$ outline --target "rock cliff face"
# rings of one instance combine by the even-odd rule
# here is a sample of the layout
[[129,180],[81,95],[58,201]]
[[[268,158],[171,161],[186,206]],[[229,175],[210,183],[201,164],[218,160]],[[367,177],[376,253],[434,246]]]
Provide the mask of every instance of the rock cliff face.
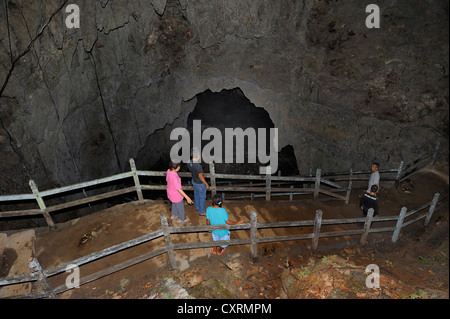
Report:
[[[266,110],[279,131],[279,149],[289,144],[293,146],[301,175],[319,167],[326,171],[347,170],[353,162],[356,168],[366,168],[374,158],[383,166],[396,167],[401,160],[410,161],[433,147],[439,140],[448,155],[448,1],[378,1],[381,22],[380,29],[367,29],[365,4],[360,1],[266,0],[159,0],[69,1],[2,0],[0,7],[0,190],[2,194],[29,192],[28,179],[34,179],[42,189],[101,177],[128,170],[128,158],[137,158],[138,168],[147,169],[160,158],[167,156],[170,145],[168,138],[172,127],[187,126],[187,117],[195,107],[196,95],[203,92],[239,88],[253,104]],[[65,10],[73,2],[80,8],[80,28],[67,29],[65,21],[69,14]]]

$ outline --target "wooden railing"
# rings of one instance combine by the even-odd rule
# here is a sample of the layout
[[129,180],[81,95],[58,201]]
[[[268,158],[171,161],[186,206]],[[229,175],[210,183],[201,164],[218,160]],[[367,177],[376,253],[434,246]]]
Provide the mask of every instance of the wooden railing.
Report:
[[[425,218],[424,226],[428,226],[434,212],[438,209],[449,205],[436,206],[441,202],[448,199],[448,194],[440,198],[440,194],[436,193],[432,201],[421,206],[409,212],[404,206],[398,216],[385,216],[373,218],[373,209],[369,209],[367,217],[338,219],[322,219],[323,214],[321,210],[316,211],[314,220],[304,220],[263,223],[258,223],[256,212],[252,211],[250,215],[250,222],[239,225],[193,226],[169,227],[166,215],[160,215],[161,229],[142,236],[88,255],[46,270],[43,269],[35,257],[30,263],[31,273],[3,278],[0,278],[0,286],[19,284],[38,281],[41,291],[19,296],[11,296],[11,298],[56,298],[56,295],[74,288],[66,284],[53,288],[49,282],[48,278],[64,272],[74,267],[79,267],[83,265],[124,250],[159,238],[164,237],[164,246],[157,249],[86,276],[79,279],[78,285],[80,286],[155,257],[167,253],[171,269],[177,269],[177,265],[174,251],[212,247],[222,245],[249,245],[252,258],[258,258],[257,244],[308,239],[312,241],[311,249],[313,253],[317,252],[320,237],[321,238],[356,235],[360,235],[360,244],[366,245],[370,233],[392,232],[392,239],[393,244],[398,240],[401,229]],[[242,238],[223,241],[188,242],[172,243],[171,234],[206,232],[219,229],[240,230],[250,230],[249,238]],[[258,230],[270,228],[286,228],[288,227],[312,227],[312,232],[292,235],[258,237]],[[329,225],[356,224],[354,223],[364,223],[363,229],[355,229],[321,232],[321,226]],[[387,221],[395,222],[395,226],[383,227],[371,227],[374,223]]]
[[[0,218],[5,217],[31,216],[42,214],[50,229],[54,229],[55,225],[51,213],[130,193],[136,192],[139,203],[144,203],[143,191],[166,190],[166,184],[141,185],[140,177],[165,177],[166,171],[151,171],[137,170],[134,160],[129,160],[131,171],[99,179],[44,191],[40,191],[32,179],[29,183],[32,193],[26,194],[0,196],[0,203],[31,201],[37,202],[39,208],[0,212]],[[326,199],[341,200],[347,204],[349,200],[353,181],[358,180],[354,175],[369,174],[369,171],[354,171],[322,174],[321,169],[317,169],[315,175],[307,177],[299,176],[246,175],[216,173],[214,163],[210,163],[210,172],[205,174],[205,177],[210,179],[211,195],[221,192],[223,197],[230,192],[249,194],[232,198],[247,198],[264,197],[269,201],[274,196],[288,196],[291,201],[294,195],[312,195],[314,199],[322,200]],[[380,174],[384,175],[382,180],[389,180],[389,174],[395,174],[395,178],[391,179],[395,181],[397,187],[399,182],[405,179],[415,172],[427,165],[433,166],[441,144],[437,143],[434,151],[420,158],[405,166],[402,160],[398,168],[380,170]],[[133,179],[134,185],[125,188],[91,196],[87,196],[85,190],[91,188],[101,186],[112,182],[116,182]],[[79,199],[50,206],[46,205],[44,198],[57,195],[62,196],[68,192],[81,191],[86,197]],[[248,181],[243,185],[221,185],[217,180]],[[190,178],[192,174],[184,172],[179,172],[180,177]],[[186,190],[193,190],[192,186],[182,186]],[[343,181],[347,182],[345,186],[337,183]],[[302,187],[293,187],[301,183]],[[320,199],[320,194],[326,195]]]
[[[133,159],[129,159],[131,171],[99,179],[44,191],[40,191],[34,181],[30,180],[29,184],[33,194],[27,194],[0,196],[0,202],[29,201],[36,201],[40,208],[0,212],[0,218],[5,217],[30,216],[42,214],[44,217],[50,229],[55,229],[55,224],[50,213],[79,206],[129,193],[136,192],[139,203],[144,203],[143,191],[166,190],[166,184],[142,185],[139,177],[166,177],[166,171],[149,171],[137,170]],[[221,174],[215,173],[214,163],[210,163],[210,173],[206,173],[205,177],[210,179],[211,186],[210,191],[213,196],[218,192],[234,192],[261,193],[265,194],[266,200],[270,200],[273,194],[289,192],[292,200],[293,193],[300,192],[304,194],[312,194],[314,198],[319,199],[319,194],[324,194],[329,196],[338,200],[342,200],[348,203],[351,189],[351,182],[345,187],[321,177],[321,170],[318,169],[315,177],[255,175]],[[81,191],[90,188],[107,184],[108,183],[122,181],[133,178],[134,185],[129,187],[79,199],[51,206],[47,206],[44,198],[51,196],[57,195],[61,196],[68,192]],[[231,180],[261,181],[264,182],[264,186],[249,185],[219,186],[215,184],[218,179]],[[272,186],[272,181],[296,183],[306,182],[314,185],[314,187],[300,188],[289,187],[289,188]],[[191,173],[179,172],[180,177],[187,178],[191,177]],[[182,186],[186,190],[193,190],[193,186]],[[345,192],[345,196],[338,194],[340,192]]]

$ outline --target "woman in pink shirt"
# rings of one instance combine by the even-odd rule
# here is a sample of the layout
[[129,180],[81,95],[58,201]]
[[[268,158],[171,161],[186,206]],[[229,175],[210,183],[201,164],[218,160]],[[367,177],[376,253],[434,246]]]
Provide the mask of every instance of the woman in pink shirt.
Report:
[[178,223],[188,222],[190,220],[185,216],[185,212],[183,198],[187,200],[188,204],[192,204],[193,202],[190,197],[186,195],[182,189],[181,180],[177,173],[181,167],[181,163],[175,163],[170,161],[166,176],[167,186],[167,194],[168,198],[172,203],[172,214],[171,219],[173,220],[178,217]]

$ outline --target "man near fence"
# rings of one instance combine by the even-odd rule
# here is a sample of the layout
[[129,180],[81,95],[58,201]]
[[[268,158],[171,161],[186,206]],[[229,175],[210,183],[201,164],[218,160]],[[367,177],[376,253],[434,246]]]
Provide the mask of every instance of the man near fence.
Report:
[[371,168],[372,173],[371,174],[369,179],[367,193],[370,193],[372,185],[374,185],[378,186],[378,190],[380,186],[379,183],[380,179],[379,170],[379,163],[377,162],[373,162]]
[[[376,195],[378,191],[378,186],[376,185],[372,185],[370,191],[370,193],[366,193],[361,197],[360,204],[360,208],[362,211],[364,217],[366,217],[369,209],[372,208],[374,209],[373,217],[377,216],[379,212],[378,213],[379,208],[377,195]],[[361,227],[365,224],[363,223],[358,223],[358,226]]]
[[206,215],[205,207],[206,195],[206,191],[211,188],[206,181],[203,175],[203,171],[202,167],[200,163],[200,151],[198,148],[194,147],[191,152],[191,160],[187,164],[188,168],[192,175],[192,182],[194,189],[194,201],[195,207],[201,217]]

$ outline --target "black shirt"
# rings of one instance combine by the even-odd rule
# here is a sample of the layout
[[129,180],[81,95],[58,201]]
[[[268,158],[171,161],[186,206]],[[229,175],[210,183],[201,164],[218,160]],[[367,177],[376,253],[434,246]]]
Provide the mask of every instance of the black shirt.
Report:
[[203,183],[200,179],[198,175],[203,172],[202,165],[201,167],[200,163],[194,162],[193,163],[192,160],[188,163],[187,164],[188,168],[192,175],[192,178],[195,183],[199,184]]
[[363,212],[364,216],[366,216],[369,209],[372,208],[374,209],[374,216],[378,215],[378,208],[379,210],[378,203],[378,197],[377,199],[376,195],[372,195],[365,193],[362,197],[360,201],[360,207],[363,206]]

